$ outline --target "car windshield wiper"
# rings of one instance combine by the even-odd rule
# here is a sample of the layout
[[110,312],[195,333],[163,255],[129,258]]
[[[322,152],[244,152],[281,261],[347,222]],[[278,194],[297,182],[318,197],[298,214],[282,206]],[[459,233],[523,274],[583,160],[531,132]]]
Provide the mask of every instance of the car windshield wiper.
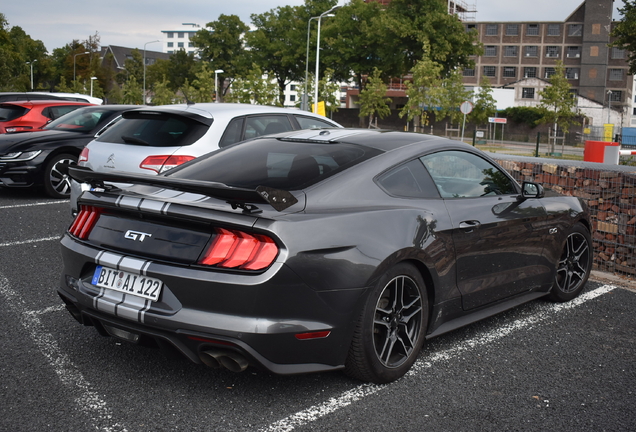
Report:
[[131,136],[124,135],[120,137],[122,138],[122,140],[126,143],[143,145],[148,146],[151,144],[141,139]]

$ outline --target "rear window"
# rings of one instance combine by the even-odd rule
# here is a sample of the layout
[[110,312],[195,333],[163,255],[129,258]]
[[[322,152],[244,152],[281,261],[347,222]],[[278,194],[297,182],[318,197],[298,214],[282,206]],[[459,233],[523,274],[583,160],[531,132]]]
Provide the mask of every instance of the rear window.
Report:
[[181,116],[161,113],[157,114],[140,115],[134,118],[124,118],[100,136],[96,141],[123,144],[162,147],[187,146],[195,142],[205,134],[209,127],[195,120]]
[[353,144],[331,143],[327,144],[283,141],[268,139],[260,139],[225,148],[209,154],[170,172],[170,176],[187,179],[218,182],[231,186],[255,189],[258,185],[287,190],[299,190],[319,182],[382,152],[378,150]]
[[301,129],[324,128],[332,128],[337,126],[324,120],[311,117],[299,116],[294,116],[300,125]]
[[87,109],[80,106],[71,107],[74,110],[53,121],[47,125],[44,129],[51,130],[57,130],[83,132],[89,132],[97,126],[102,125],[106,120],[110,118],[113,111],[106,108],[102,109]]
[[81,105],[65,105],[63,106],[54,106],[48,107],[43,110],[42,115],[52,120],[58,119],[64,115],[76,110],[82,107]]
[[27,113],[30,109],[19,106],[11,105],[0,105],[0,121],[10,121],[20,117]]

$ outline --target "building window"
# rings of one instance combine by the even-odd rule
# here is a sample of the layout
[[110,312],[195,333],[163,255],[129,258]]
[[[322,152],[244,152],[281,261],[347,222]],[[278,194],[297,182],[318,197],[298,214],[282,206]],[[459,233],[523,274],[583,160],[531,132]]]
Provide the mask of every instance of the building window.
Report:
[[194,44],[193,42],[189,42],[188,45],[189,48],[194,48]]
[[154,64],[156,59],[152,58],[145,57],[147,58],[145,59],[145,63],[148,67],[148,65],[152,65]]
[[463,72],[463,76],[466,77],[474,77],[475,75],[475,69],[464,69]]
[[537,75],[537,68],[535,67],[524,67],[524,78],[535,78]]
[[546,67],[544,70],[544,78],[547,79],[551,78],[555,73],[555,68],[551,67]]
[[290,95],[289,98],[290,102],[295,102],[296,100],[296,95]]
[[489,77],[495,77],[496,75],[496,67],[494,66],[484,66],[483,69],[483,75]]
[[546,57],[552,58],[556,58],[559,57],[560,47],[556,46],[546,46]]
[[625,57],[625,50],[620,48],[614,47],[612,47],[611,56],[612,59],[624,59]]
[[184,43],[182,42],[178,42],[178,48],[184,48]]
[[560,36],[560,24],[548,24],[548,28],[547,35],[550,36]]
[[516,77],[516,72],[517,68],[515,67],[503,67],[503,77],[508,78],[512,78]]
[[537,57],[538,55],[538,47],[536,46],[525,46],[524,48],[525,54],[524,52],[525,57]]
[[508,57],[517,57],[518,53],[518,47],[516,46],[506,46],[505,49],[505,56]]
[[612,90],[609,96],[609,99],[613,102],[621,102],[622,100],[622,91],[618,91]]
[[581,48],[582,47],[576,46],[568,46],[567,49],[567,58],[580,58]]
[[168,42],[167,45],[168,48],[172,48],[174,47],[174,43],[172,42]]
[[174,54],[174,51],[173,50],[169,50],[168,52],[167,50],[167,54]]
[[528,24],[527,26],[526,35],[529,36],[538,36],[539,34],[539,25],[537,24]]
[[610,69],[609,72],[609,80],[616,81],[622,81],[623,79],[623,69]]
[[466,29],[469,33],[469,31],[477,29],[476,28],[476,24],[468,24],[466,25]]
[[525,99],[534,99],[535,91],[535,89],[533,88],[522,88],[522,98]]
[[485,46],[484,51],[484,56],[487,57],[496,57],[497,55],[497,47],[495,46]]
[[294,84],[290,84],[289,86],[289,90],[292,91],[296,91],[296,85]]
[[177,33],[178,37],[179,38],[184,38],[184,32],[179,32]]
[[582,36],[582,31],[583,25],[581,24],[570,24],[569,27],[568,31],[568,35],[573,37]]
[[579,68],[566,68],[565,72],[567,80],[568,79],[579,79]]
[[487,24],[486,27],[486,36],[496,36],[498,33],[498,25],[496,24]]
[[167,38],[174,38],[174,33],[172,32],[167,32]]
[[507,24],[506,27],[506,36],[518,36],[519,32],[518,31],[518,24]]

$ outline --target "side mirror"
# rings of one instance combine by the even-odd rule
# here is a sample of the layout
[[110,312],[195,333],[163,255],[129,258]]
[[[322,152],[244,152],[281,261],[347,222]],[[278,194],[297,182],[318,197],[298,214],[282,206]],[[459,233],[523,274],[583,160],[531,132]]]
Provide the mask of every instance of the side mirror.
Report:
[[541,198],[545,196],[545,194],[543,186],[537,183],[531,182],[526,182],[524,181],[522,185],[522,193],[521,198],[525,199],[532,198]]

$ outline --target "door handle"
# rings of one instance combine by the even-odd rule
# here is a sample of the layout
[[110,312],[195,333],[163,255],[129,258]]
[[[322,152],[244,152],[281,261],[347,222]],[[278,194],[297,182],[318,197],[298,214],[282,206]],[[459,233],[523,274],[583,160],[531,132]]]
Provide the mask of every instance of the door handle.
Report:
[[468,233],[472,232],[473,230],[477,228],[481,225],[479,221],[473,220],[469,221],[466,221],[460,222],[459,227],[462,230]]

